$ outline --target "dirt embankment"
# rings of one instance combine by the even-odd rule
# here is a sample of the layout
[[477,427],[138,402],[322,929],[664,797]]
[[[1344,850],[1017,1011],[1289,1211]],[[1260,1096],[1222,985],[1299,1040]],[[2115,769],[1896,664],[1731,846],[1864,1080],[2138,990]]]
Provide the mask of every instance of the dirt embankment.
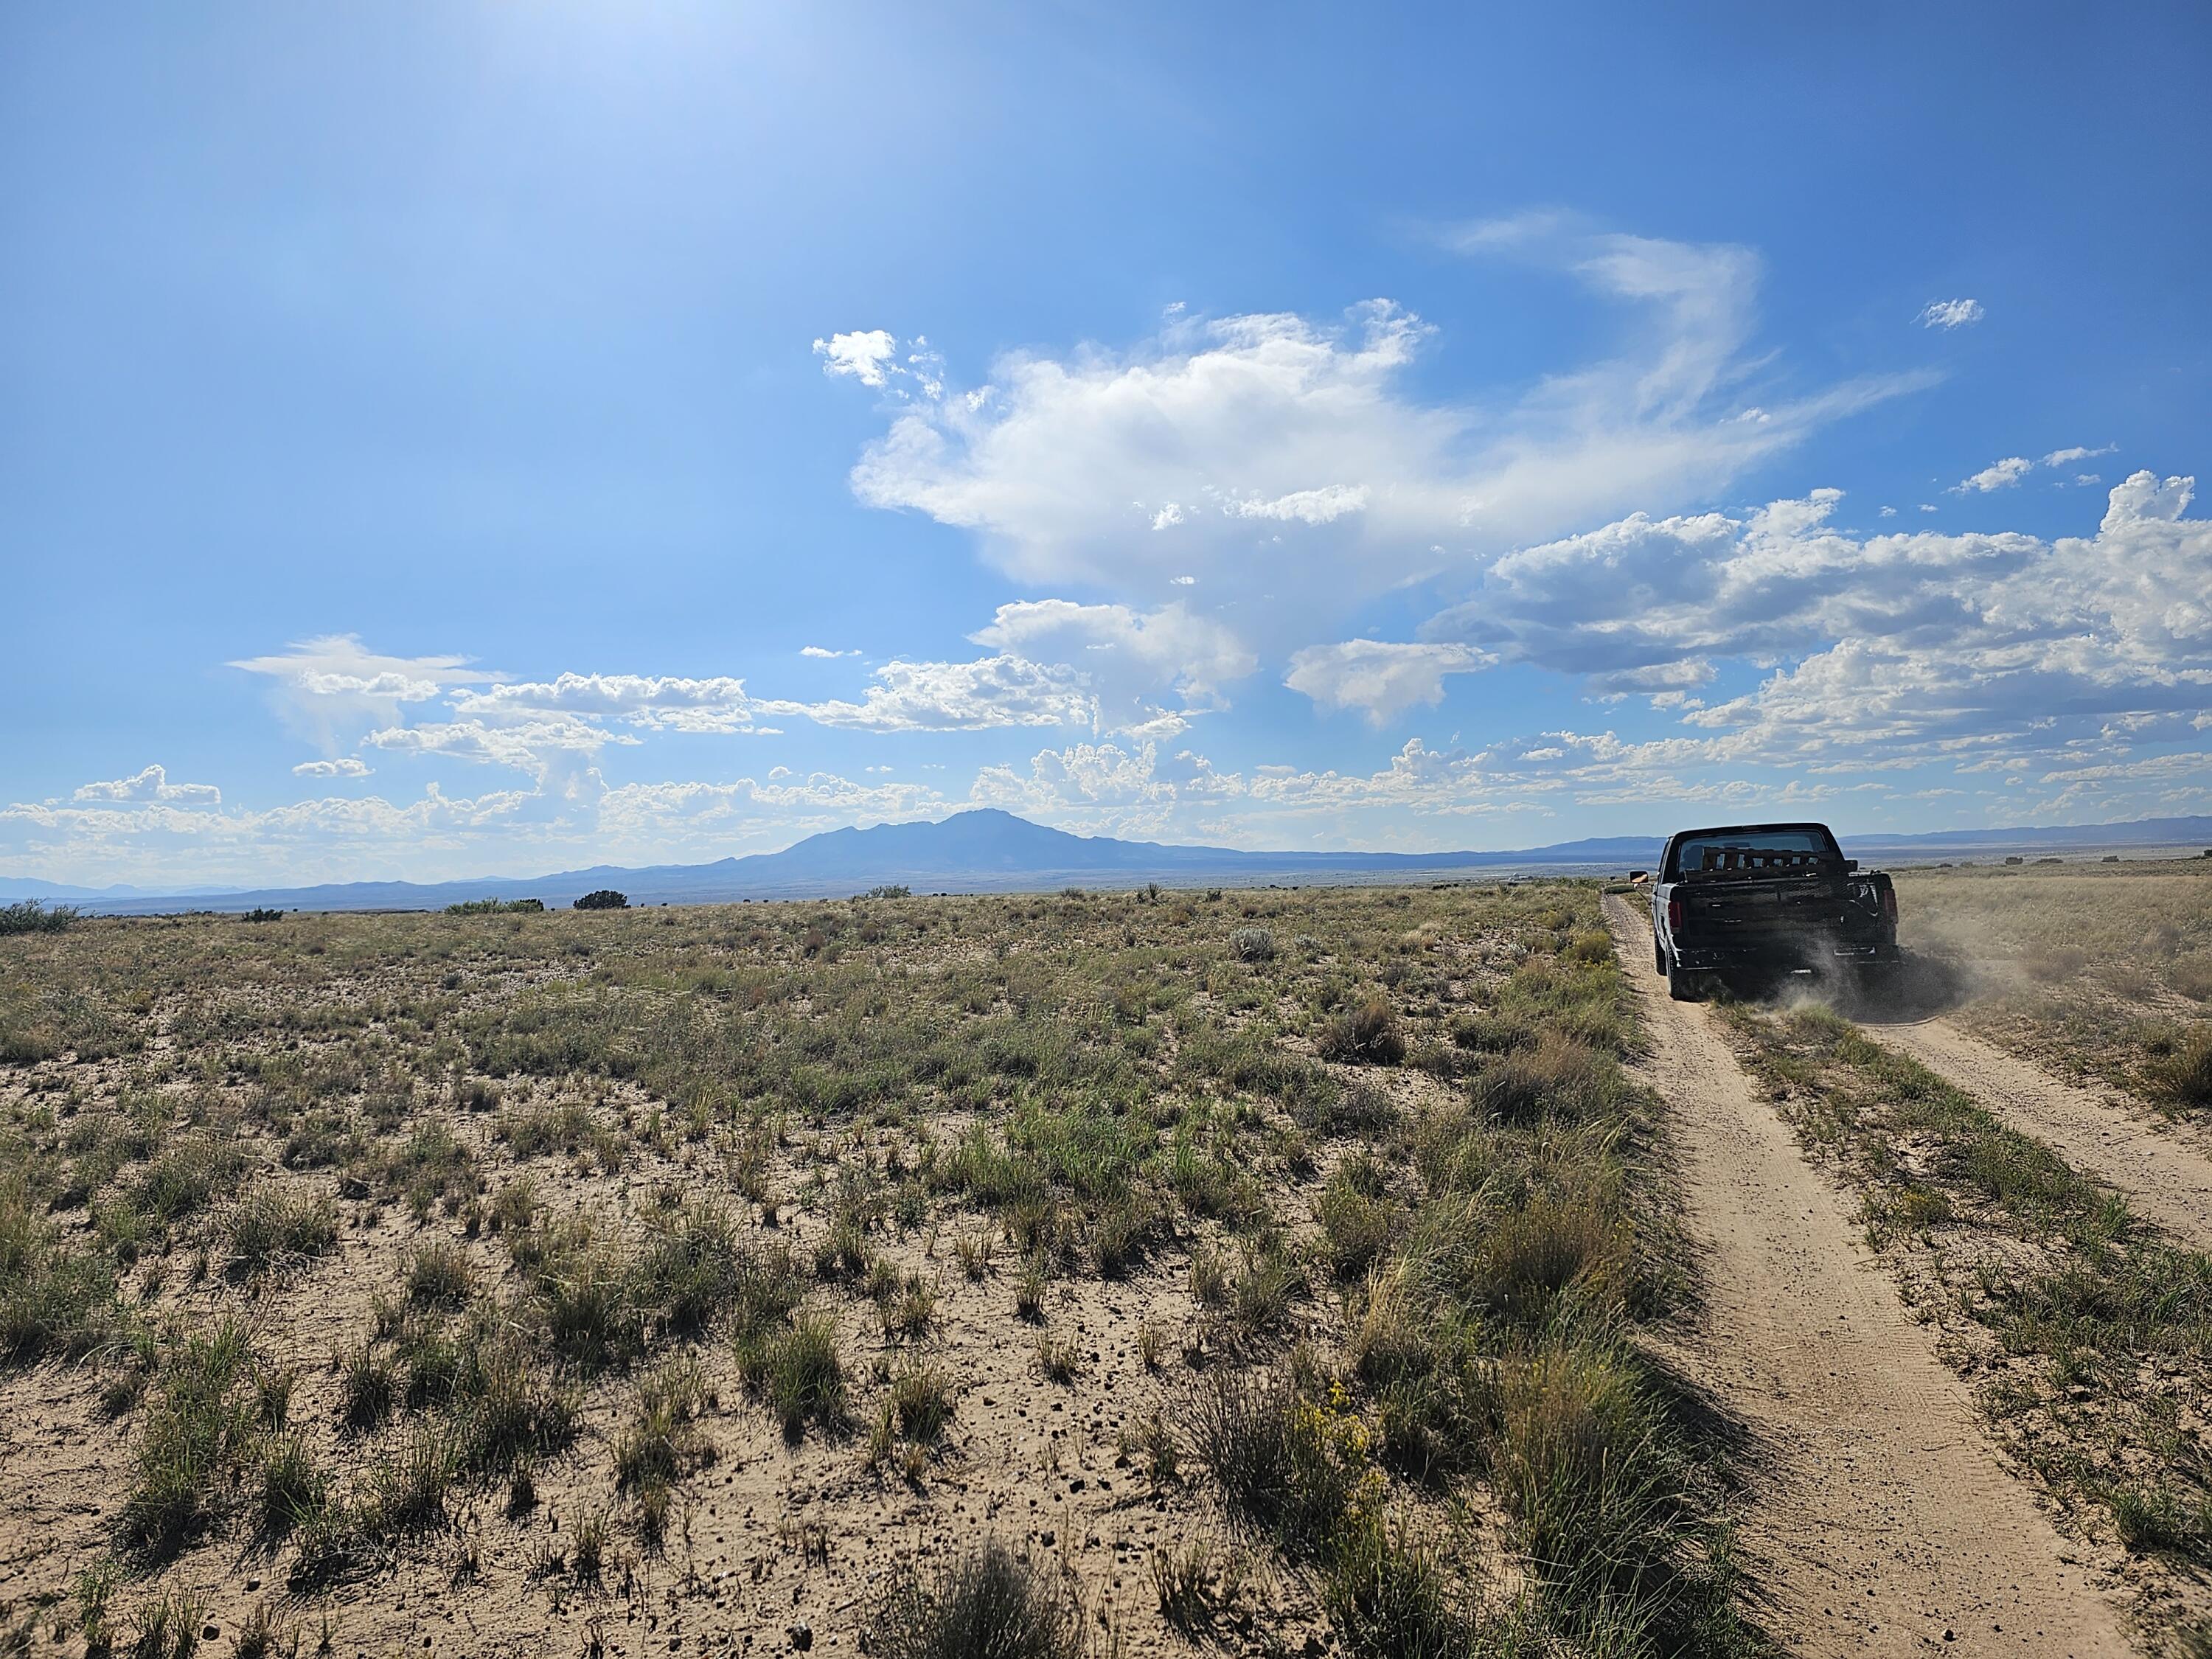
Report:
[[1653,1049],[1644,1074],[1672,1110],[1692,1232],[1709,1249],[1707,1307],[1678,1363],[1752,1438],[1765,1473],[1743,1518],[1743,1542],[1771,1603],[1766,1619],[1792,1651],[1821,1655],[1948,1652],[2014,1656],[2107,1656],[2130,1651],[2119,1597],[2099,1588],[2025,1488],[2003,1472],[1978,1426],[1965,1385],[1937,1359],[1929,1331],[1911,1321],[1862,1237],[1847,1202],[1803,1160],[1786,1125],[1755,1093],[1703,1008],[1671,1002],[1649,969],[1650,935],[1626,904],[1609,897],[1607,910],[1623,962],[1640,994]]

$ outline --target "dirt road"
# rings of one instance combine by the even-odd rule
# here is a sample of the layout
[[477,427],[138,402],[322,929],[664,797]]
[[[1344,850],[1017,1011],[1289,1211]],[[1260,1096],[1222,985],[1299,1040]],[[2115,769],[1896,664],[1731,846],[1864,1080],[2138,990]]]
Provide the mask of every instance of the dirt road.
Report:
[[1773,1603],[1765,1616],[1789,1651],[1818,1655],[1948,1653],[1996,1656],[2108,1656],[2130,1652],[2120,1598],[2098,1589],[2023,1486],[2001,1469],[1976,1423],[1963,1383],[1936,1358],[1929,1332],[1908,1319],[1886,1273],[1868,1252],[1846,1200],[1802,1160],[1788,1127],[1755,1094],[1703,1007],[1671,1002],[1650,969],[1650,932],[1626,904],[1605,901],[1621,959],[1641,997],[1654,1053],[1644,1075],[1670,1106],[1680,1146],[1692,1232],[1707,1246],[1708,1306],[1680,1363],[1757,1443],[1754,1498],[1744,1519],[1743,1541]]
[[2105,1091],[2064,1082],[1939,1018],[1914,1024],[1861,1025],[1867,1035],[1913,1058],[1971,1096],[2008,1125],[2049,1145],[2077,1168],[2099,1176],[2125,1194],[2133,1211],[2197,1249],[2212,1249],[2212,1146],[2179,1128],[2165,1133],[2149,1122],[2148,1112]]

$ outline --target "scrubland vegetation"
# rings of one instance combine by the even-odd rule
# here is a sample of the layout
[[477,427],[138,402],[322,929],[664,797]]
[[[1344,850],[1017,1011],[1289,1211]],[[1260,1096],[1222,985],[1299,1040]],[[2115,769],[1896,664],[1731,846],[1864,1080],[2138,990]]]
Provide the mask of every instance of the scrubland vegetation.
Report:
[[1904,944],[1953,965],[1965,1024],[2064,1074],[2099,1078],[2178,1115],[2212,1113],[2212,861],[2196,860],[1907,872],[1899,877]]
[[902,1655],[1286,1649],[1318,1638],[1358,1654],[1718,1654],[1746,1648],[1726,1526],[1726,1468],[1646,1353],[1694,1296],[1651,1103],[1622,1069],[1639,1039],[1589,886],[1119,894],[576,912],[94,921],[0,945],[0,1416],[13,1425],[0,1500],[13,1628],[85,1650],[187,1651],[205,1623],[239,1644],[737,1651],[825,1648]]

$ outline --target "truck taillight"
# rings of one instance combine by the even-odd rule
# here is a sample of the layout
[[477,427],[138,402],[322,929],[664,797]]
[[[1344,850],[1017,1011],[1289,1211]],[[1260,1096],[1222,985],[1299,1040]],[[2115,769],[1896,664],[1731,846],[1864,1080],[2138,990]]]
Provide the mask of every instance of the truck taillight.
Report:
[[1673,933],[1681,928],[1684,919],[1683,901],[1678,896],[1670,896],[1667,904],[1667,920],[1669,932]]
[[1899,919],[1899,908],[1894,887],[1884,886],[1881,893],[1881,911],[1885,920],[1893,923]]

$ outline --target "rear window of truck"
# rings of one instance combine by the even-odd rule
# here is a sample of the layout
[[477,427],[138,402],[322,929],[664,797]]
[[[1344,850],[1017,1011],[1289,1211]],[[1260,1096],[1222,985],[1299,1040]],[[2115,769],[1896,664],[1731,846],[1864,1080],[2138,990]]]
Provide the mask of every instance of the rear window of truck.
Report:
[[1819,831],[1808,830],[1773,830],[1691,836],[1676,844],[1670,879],[1729,875],[1755,876],[1812,869],[1833,860],[1837,855],[1832,842]]

